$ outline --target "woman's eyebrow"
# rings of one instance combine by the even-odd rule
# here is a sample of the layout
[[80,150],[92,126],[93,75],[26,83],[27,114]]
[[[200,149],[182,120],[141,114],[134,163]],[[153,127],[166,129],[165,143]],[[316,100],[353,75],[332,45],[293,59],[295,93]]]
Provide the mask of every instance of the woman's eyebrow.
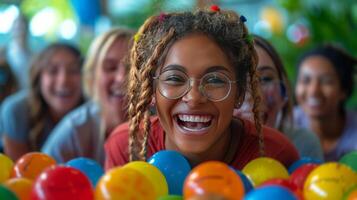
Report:
[[161,71],[162,72],[168,71],[171,70],[176,70],[184,72],[186,72],[186,70],[183,66],[176,64],[169,64],[171,65],[164,66]]
[[210,67],[207,69],[206,69],[205,73],[208,73],[218,71],[225,71],[229,73],[231,72],[225,67],[221,66],[212,66]]
[[268,71],[277,72],[277,70],[271,66],[267,65],[263,65],[265,66],[261,66],[256,69],[259,71]]

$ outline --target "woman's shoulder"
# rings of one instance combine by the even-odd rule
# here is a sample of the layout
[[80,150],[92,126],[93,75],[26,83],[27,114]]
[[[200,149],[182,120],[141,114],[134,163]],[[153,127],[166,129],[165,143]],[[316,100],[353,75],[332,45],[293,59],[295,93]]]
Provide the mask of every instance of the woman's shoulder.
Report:
[[[25,90],[23,90],[9,96],[4,100],[2,104],[2,108],[3,112],[13,112],[15,111],[22,115],[23,115],[29,107],[28,101],[29,97],[29,92]],[[21,112],[18,111],[23,111]]]
[[[263,134],[264,138],[264,148],[266,156],[271,157],[280,161],[286,166],[288,166],[298,159],[299,157],[297,150],[287,137],[277,130],[271,128],[263,125],[261,130]],[[247,161],[252,159],[256,156],[259,156],[259,147],[258,143],[259,139],[259,135],[257,133],[254,122],[245,119],[241,119],[243,123],[244,130],[244,134],[241,138],[240,151],[242,153],[238,153],[241,157],[243,151],[244,157],[249,158]]]
[[[270,148],[270,146],[280,145],[280,147],[293,146],[289,140],[284,134],[277,130],[264,125],[262,125],[262,129],[261,130],[264,136],[264,143],[265,141],[267,147]],[[250,138],[254,140],[256,140],[260,137],[257,133],[256,127],[254,123],[253,122],[248,120],[242,119],[242,120],[244,124],[244,130],[245,136],[246,138]]]
[[[343,137],[347,139],[355,142],[357,139],[357,134],[355,134],[357,131],[357,112],[353,111],[347,111],[346,116],[346,123],[343,135]],[[351,139],[354,138],[356,139]]]
[[[111,141],[119,141],[125,138],[128,138],[129,128],[129,122],[124,122],[116,127],[107,140],[107,144],[108,143]],[[155,134],[159,128],[161,128],[158,117],[156,116],[152,117],[151,116],[150,122],[151,120],[151,132]]]
[[295,106],[293,110],[293,120],[294,126],[298,127],[302,127],[307,128],[308,126],[308,119],[303,110],[300,106]]
[[62,120],[72,124],[74,126],[82,126],[88,124],[99,124],[100,119],[99,110],[99,106],[95,103],[91,101],[89,101],[76,108],[66,115]]

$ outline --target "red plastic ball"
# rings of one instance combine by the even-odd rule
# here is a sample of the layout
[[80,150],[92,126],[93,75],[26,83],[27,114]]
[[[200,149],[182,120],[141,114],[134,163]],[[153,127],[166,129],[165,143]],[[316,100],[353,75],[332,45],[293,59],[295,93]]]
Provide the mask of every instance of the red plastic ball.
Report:
[[296,169],[290,176],[290,181],[294,183],[296,185],[302,190],[303,190],[304,184],[307,177],[313,169],[320,165],[317,164],[309,163],[310,164],[305,164]]
[[288,179],[274,178],[276,179],[271,179],[266,181],[259,186],[260,187],[268,186],[272,185],[276,185],[284,187],[294,193],[295,196],[299,199],[303,199],[303,197],[302,190],[296,185]]
[[94,198],[93,190],[91,184],[89,180],[83,173],[76,169],[71,167],[58,165],[49,168],[42,173],[40,175],[36,180],[32,189],[31,195],[33,200],[93,200]]

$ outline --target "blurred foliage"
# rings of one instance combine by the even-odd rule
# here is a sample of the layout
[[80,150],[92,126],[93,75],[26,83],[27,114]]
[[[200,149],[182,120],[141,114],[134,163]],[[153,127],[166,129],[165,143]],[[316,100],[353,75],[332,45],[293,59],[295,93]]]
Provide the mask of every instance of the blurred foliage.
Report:
[[44,8],[49,7],[50,7],[58,11],[58,14],[60,14],[62,19],[73,18],[74,18],[74,13],[69,1],[65,0],[22,0],[21,6],[21,10],[29,19],[33,17],[36,13]]
[[[144,5],[140,1],[132,4],[134,5],[130,11],[120,15],[115,16],[112,20],[113,20],[114,24],[121,25],[119,26],[124,26],[135,29],[139,28],[148,17],[159,14],[161,12],[180,11],[189,9],[191,11],[196,3],[192,0],[187,0],[183,1],[183,0],[178,1],[168,0],[149,0],[147,1],[142,1],[146,3]],[[143,5],[137,5],[141,3]]]
[[114,23],[114,24],[118,24],[126,26],[130,28],[136,29],[140,27],[143,22],[149,17],[154,14],[160,12],[162,7],[163,7],[164,1],[162,0],[152,0],[154,1],[150,1],[144,6],[139,9],[136,9],[131,12],[129,12],[125,15],[118,16],[113,19]]
[[[356,57],[357,55],[357,1],[353,0],[332,0],[327,2],[320,0],[311,1],[307,0],[278,0],[278,3],[287,10],[288,16],[287,24],[292,24],[301,22],[306,25],[309,32],[308,40],[301,43],[294,43],[289,40],[286,34],[274,35],[270,39],[279,52],[288,71],[289,77],[295,83],[296,73],[296,66],[299,56],[305,51],[317,45],[324,43],[335,43],[345,48],[349,52]],[[353,96],[348,103],[348,107],[357,108],[357,85],[355,84],[355,88]],[[289,25],[284,28],[287,29]],[[355,74],[355,81],[357,81]]]

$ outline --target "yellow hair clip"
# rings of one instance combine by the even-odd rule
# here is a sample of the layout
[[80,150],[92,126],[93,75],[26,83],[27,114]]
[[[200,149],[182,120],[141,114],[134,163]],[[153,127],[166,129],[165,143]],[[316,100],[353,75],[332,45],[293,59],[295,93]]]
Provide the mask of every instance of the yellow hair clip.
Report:
[[138,31],[134,36],[134,41],[137,42],[138,42],[141,36],[141,35]]

